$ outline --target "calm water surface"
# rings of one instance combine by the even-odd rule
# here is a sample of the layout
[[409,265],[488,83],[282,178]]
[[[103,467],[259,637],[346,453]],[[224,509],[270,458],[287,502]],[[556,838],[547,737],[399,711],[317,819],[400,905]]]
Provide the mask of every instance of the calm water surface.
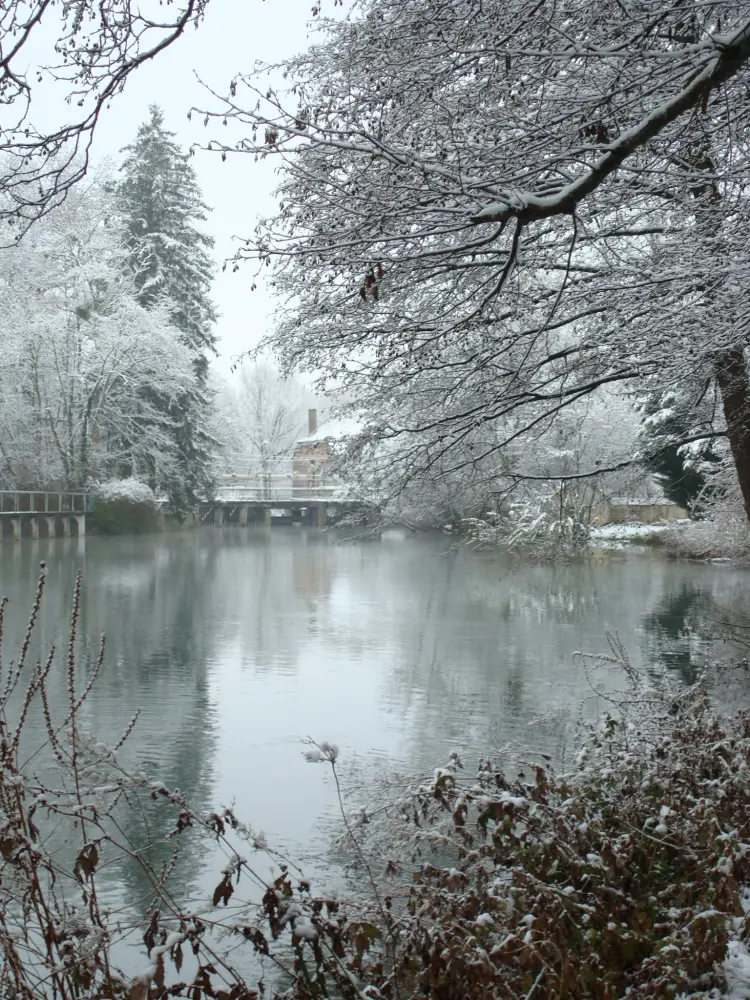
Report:
[[[750,579],[746,572],[727,567],[671,562],[650,554],[613,554],[566,566],[532,566],[451,549],[449,539],[390,534],[377,542],[342,543],[331,533],[280,528],[269,532],[227,528],[140,538],[89,538],[4,544],[0,549],[0,590],[10,598],[6,657],[23,632],[41,558],[48,562],[48,593],[38,632],[42,643],[64,645],[72,585],[78,568],[84,573],[80,677],[85,681],[102,630],[107,636],[106,665],[88,703],[88,725],[104,739],[114,742],[138,708],[142,714],[131,741],[131,751],[165,782],[186,792],[193,802],[212,807],[235,800],[238,813],[273,842],[297,855],[324,850],[326,824],[336,813],[335,794],[324,768],[304,763],[301,740],[307,735],[339,744],[344,776],[363,789],[374,772],[434,767],[455,748],[470,758],[513,739],[537,745],[555,737],[549,728],[528,726],[540,714],[576,714],[591,692],[584,664],[572,654],[606,650],[606,630],[618,631],[635,663],[658,660],[687,678],[701,658],[700,643],[683,631],[702,600],[737,609],[744,605]],[[57,690],[62,703],[64,688],[61,664]]]

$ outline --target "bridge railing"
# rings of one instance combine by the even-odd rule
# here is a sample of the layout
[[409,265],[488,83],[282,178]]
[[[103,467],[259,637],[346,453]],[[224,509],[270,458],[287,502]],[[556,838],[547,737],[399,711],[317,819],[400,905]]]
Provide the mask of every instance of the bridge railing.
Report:
[[319,475],[273,475],[232,475],[220,477],[215,492],[215,499],[221,502],[283,502],[343,498],[346,493],[345,486],[331,476]]
[[0,515],[27,516],[50,514],[85,514],[87,510],[87,494],[83,493],[66,491],[36,491],[0,490]]

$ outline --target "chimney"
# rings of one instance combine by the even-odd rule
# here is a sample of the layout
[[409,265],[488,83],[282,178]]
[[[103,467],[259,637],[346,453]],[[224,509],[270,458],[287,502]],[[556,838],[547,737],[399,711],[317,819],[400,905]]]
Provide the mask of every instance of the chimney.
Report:
[[308,432],[310,436],[314,435],[317,430],[317,411],[314,407],[308,410]]

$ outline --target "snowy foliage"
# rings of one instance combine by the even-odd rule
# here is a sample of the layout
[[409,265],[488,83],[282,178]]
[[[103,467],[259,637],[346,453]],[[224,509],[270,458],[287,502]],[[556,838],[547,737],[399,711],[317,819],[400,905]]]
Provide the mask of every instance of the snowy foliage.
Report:
[[181,331],[189,347],[198,354],[215,348],[215,337],[212,327],[217,315],[210,294],[214,267],[210,255],[214,240],[197,227],[207,219],[208,210],[202,200],[195,173],[188,156],[174,141],[174,133],[166,129],[162,112],[157,106],[151,106],[149,120],[140,126],[135,141],[123,150],[122,179],[118,187],[118,206],[122,216],[135,283],[144,307],[163,300],[169,310],[171,323]]
[[152,400],[170,426],[179,467],[166,484],[173,510],[180,515],[202,495],[211,494],[212,453],[216,445],[208,431],[211,419],[212,400],[208,385],[208,352],[215,350],[215,308],[210,296],[214,267],[210,254],[214,241],[199,228],[208,215],[189,158],[174,141],[174,134],[166,129],[161,109],[151,105],[149,120],[140,126],[135,141],[126,147],[117,194],[117,207],[125,234],[129,268],[142,306],[148,310],[165,311],[190,355],[196,378],[176,400],[168,393],[154,393]]
[[249,470],[265,476],[287,470],[296,443],[307,431],[306,401],[311,397],[295,379],[283,379],[269,365],[242,366],[237,385],[223,385],[218,401],[221,423],[217,433],[222,441],[225,467],[230,472]]
[[0,250],[0,283],[5,303],[4,346],[0,367],[0,477],[6,486],[82,488],[90,478],[157,471],[157,478],[173,473],[179,461],[173,443],[171,418],[153,404],[157,390],[164,398],[179,399],[196,382],[190,356],[162,308],[148,311],[138,303],[133,283],[127,275],[123,236],[112,217],[112,200],[105,176],[96,178],[72,191],[65,203],[39,222],[18,246]]
[[667,546],[674,554],[695,558],[726,558],[746,562],[750,559],[750,529],[745,514],[743,500],[734,475],[729,456],[725,453],[711,469],[706,478],[706,485],[702,495],[697,498],[696,507],[698,518],[685,525],[673,526],[666,535]]
[[104,502],[124,501],[134,504],[155,505],[156,499],[154,492],[148,485],[132,477],[120,480],[113,480],[99,484],[96,489],[96,493]]
[[[469,774],[455,755],[432,773],[390,790],[366,808],[367,820],[358,836],[371,865],[391,876],[378,887],[397,914],[396,977],[407,998],[433,994],[442,998],[524,996],[586,998],[663,998],[717,988],[718,997],[730,976],[735,981],[748,934],[744,888],[750,875],[743,815],[749,801],[750,723],[745,716],[720,724],[701,685],[683,689],[664,678],[649,679],[633,671],[621,646],[613,641],[611,656],[597,658],[602,666],[622,670],[627,684],[599,724],[576,734],[579,753],[567,772],[559,773],[546,761],[536,762],[512,747],[499,752],[505,766],[484,759]],[[381,988],[386,977],[367,979]]]
[[592,512],[597,496],[590,484],[576,483],[558,487],[556,491],[523,491],[527,496],[519,496],[517,492],[502,514],[488,514],[483,518],[464,519],[460,526],[478,548],[495,547],[522,554],[551,559],[581,554],[588,546],[592,525]]
[[[642,420],[639,444],[644,455],[646,464],[655,474],[668,498],[688,510],[692,508],[700,494],[704,493],[707,482],[718,459],[716,446],[710,437],[711,430],[718,427],[717,413],[721,407],[714,391],[709,391],[709,384],[704,380],[702,384],[685,383],[663,390],[656,389],[640,398]],[[691,444],[678,444],[684,438],[696,438]]]
[[609,0],[600,5],[536,3],[519,0],[362,0],[347,19],[326,23],[319,44],[284,67],[288,83],[282,92],[253,75],[237,76],[225,101],[211,112],[231,127],[211,135],[213,149],[283,158],[278,212],[247,240],[237,256],[272,265],[273,282],[286,303],[277,309],[278,325],[268,341],[287,369],[310,369],[351,392],[370,419],[369,439],[394,443],[391,463],[406,484],[465,474],[484,481],[495,476],[507,449],[527,449],[541,427],[604,385],[624,384],[631,395],[651,379],[658,389],[716,381],[746,508],[750,513],[750,437],[744,433],[746,324],[738,290],[744,286],[750,225],[745,100],[750,50],[747,7],[720,2],[665,7],[653,0],[634,6]]

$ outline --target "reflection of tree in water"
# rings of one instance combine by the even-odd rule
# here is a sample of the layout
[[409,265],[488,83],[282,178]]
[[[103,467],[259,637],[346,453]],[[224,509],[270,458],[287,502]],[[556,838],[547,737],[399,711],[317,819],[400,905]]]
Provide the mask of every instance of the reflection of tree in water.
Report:
[[[586,674],[572,653],[606,651],[606,629],[618,632],[637,666],[656,658],[645,642],[633,649],[633,637],[654,614],[649,641],[674,651],[658,621],[659,612],[676,617],[662,602],[699,588],[725,607],[742,607],[748,578],[724,567],[703,567],[649,558],[612,559],[553,567],[529,565],[463,551],[444,553],[449,539],[415,538],[403,543],[336,544],[328,532],[208,530],[171,537],[132,539],[87,539],[85,558],[75,545],[23,545],[8,552],[3,567],[3,589],[11,594],[16,638],[22,634],[40,558],[47,556],[52,587],[41,623],[45,643],[65,637],[74,572],[80,564],[86,570],[81,642],[93,658],[99,631],[108,633],[105,669],[88,705],[90,729],[114,743],[138,707],[144,712],[131,740],[131,752],[171,787],[180,787],[198,806],[208,805],[216,777],[211,770],[220,719],[213,714],[222,677],[246,672],[251,685],[273,687],[273,675],[320,673],[353,677],[361,667],[372,682],[372,746],[378,746],[377,725],[393,735],[393,752],[408,769],[434,764],[454,748],[488,749],[511,740],[548,745],[548,736],[526,726],[531,718],[558,710],[575,713],[591,692]],[[201,876],[198,850],[187,841],[177,878],[188,888]],[[173,811],[162,803],[146,803],[151,832],[163,837],[171,828]],[[122,874],[131,901],[147,888],[136,869]],[[140,836],[142,819],[129,815],[131,837]],[[80,686],[90,674],[91,662],[81,659]],[[60,706],[65,701],[63,672],[56,679]],[[280,686],[294,703],[296,685]],[[345,697],[362,697],[355,682]]]
[[[747,576],[721,567],[703,567],[646,557],[614,557],[554,566],[534,566],[496,557],[478,557],[459,552],[443,557],[425,547],[422,556],[392,562],[385,605],[400,610],[384,629],[399,636],[389,695],[408,717],[412,755],[419,760],[436,760],[450,740],[462,745],[496,745],[515,739],[528,744],[557,739],[557,725],[549,732],[526,726],[535,717],[561,718],[600,710],[588,678],[600,689],[620,689],[623,678],[574,658],[574,652],[599,653],[608,651],[607,632],[619,635],[634,665],[642,667],[664,655],[672,669],[684,669],[688,681],[701,662],[708,627],[700,614],[709,597],[732,606],[746,593]],[[645,625],[650,645],[636,640]]]
[[[200,808],[209,801],[215,721],[211,714],[207,675],[214,640],[212,594],[215,559],[213,547],[182,543],[179,538],[154,546],[152,539],[88,539],[85,554],[76,545],[46,546],[42,553],[24,545],[12,578],[3,579],[4,590],[11,597],[10,624],[14,638],[22,632],[41,556],[48,560],[48,590],[40,622],[39,650],[54,642],[59,652],[50,682],[53,717],[63,718],[67,703],[64,659],[73,583],[79,567],[85,571],[79,632],[77,689],[82,690],[90,677],[98,650],[98,634],[105,632],[107,643],[104,667],[85,705],[83,719],[90,732],[107,743],[115,744],[138,709],[142,714],[119,759],[124,766],[143,765],[149,775],[183,791]],[[154,802],[145,797],[144,812],[123,808],[118,818],[127,839],[136,844],[165,839],[174,826],[175,811],[162,801]],[[135,861],[111,870],[112,878],[124,887],[126,901],[132,903],[149,894],[150,884]],[[196,844],[186,837],[173,878],[185,890],[200,872]],[[156,863],[172,854],[172,841],[153,854]],[[32,740],[43,740],[41,711],[33,722],[37,731]]]
[[663,596],[643,619],[643,630],[645,638],[645,658],[647,663],[676,672],[685,683],[694,683],[705,662],[708,643],[711,637],[707,622],[707,615],[712,604],[711,596],[698,587],[685,584],[679,591]]

